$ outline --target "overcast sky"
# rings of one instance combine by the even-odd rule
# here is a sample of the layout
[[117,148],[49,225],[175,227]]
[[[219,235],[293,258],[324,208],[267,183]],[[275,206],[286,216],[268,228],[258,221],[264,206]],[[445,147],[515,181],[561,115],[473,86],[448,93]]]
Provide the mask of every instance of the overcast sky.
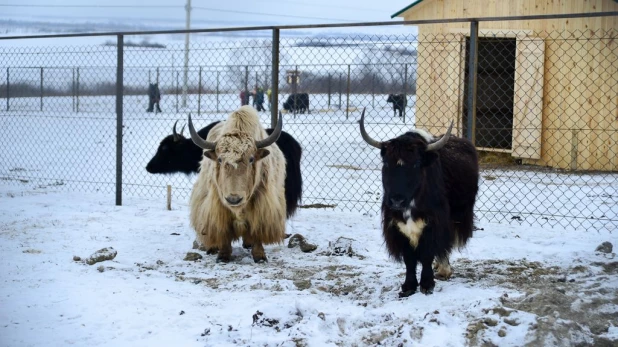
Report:
[[[391,15],[410,4],[413,0],[383,0],[378,2],[365,0],[294,0],[287,1],[267,0],[234,0],[224,1],[202,0],[192,0],[192,28],[239,26],[337,23],[341,22],[396,21],[401,19],[390,19]],[[122,23],[136,25],[159,26],[165,29],[182,29],[185,25],[185,0],[150,0],[146,1],[130,0],[90,0],[86,1],[74,0],[1,0],[0,5],[0,19],[7,20],[69,22],[91,22],[95,27],[97,23]]]

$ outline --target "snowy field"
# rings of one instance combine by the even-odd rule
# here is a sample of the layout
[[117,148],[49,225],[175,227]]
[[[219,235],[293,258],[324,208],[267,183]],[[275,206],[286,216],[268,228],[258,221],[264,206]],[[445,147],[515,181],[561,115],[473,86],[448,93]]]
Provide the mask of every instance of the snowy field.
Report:
[[[0,156],[0,177],[4,180],[54,186],[71,191],[108,193],[110,204],[114,201],[116,169],[116,124],[114,97],[79,97],[79,112],[72,111],[77,102],[70,97],[44,98],[45,112],[38,111],[40,100],[36,98],[11,98],[10,112],[0,111],[0,144],[5,150]],[[297,139],[304,149],[302,163],[304,186],[303,204],[332,204],[337,211],[354,211],[377,215],[381,199],[380,166],[379,152],[362,141],[357,124],[362,107],[367,107],[367,130],[379,141],[395,137],[414,127],[414,96],[409,97],[406,121],[394,116],[384,95],[350,95],[350,101],[343,95],[340,110],[338,95],[331,95],[330,108],[327,95],[311,94],[312,114],[284,114],[284,129]],[[482,170],[479,196],[476,206],[477,214],[481,221],[548,226],[573,230],[616,230],[618,217],[618,175],[614,173],[569,173],[547,170],[497,169]],[[145,167],[162,139],[170,134],[175,120],[184,125],[189,111],[194,115],[196,127],[200,128],[216,120],[223,120],[239,103],[237,94],[202,95],[198,108],[198,96],[190,95],[187,108],[176,108],[176,99],[169,95],[162,103],[163,114],[146,113],[147,100],[146,96],[126,96],[124,102],[123,155],[123,196],[128,197],[148,197],[164,205],[167,185],[172,185],[174,201],[187,202],[194,178],[181,175],[164,176],[147,174]],[[264,111],[261,115],[264,126],[270,126],[270,114]]]
[[[551,230],[531,227],[508,226],[482,222],[467,247],[453,256],[454,277],[449,282],[438,282],[433,296],[417,294],[401,300],[397,294],[404,277],[404,265],[389,261],[382,241],[379,216],[304,209],[286,225],[288,234],[301,234],[318,248],[310,254],[284,245],[266,246],[269,263],[254,265],[249,252],[236,243],[231,264],[216,264],[214,257],[192,248],[194,233],[188,223],[188,205],[178,202],[170,212],[154,199],[128,198],[124,207],[112,206],[108,194],[73,194],[57,188],[0,183],[0,339],[1,346],[235,346],[365,346],[381,344],[387,346],[524,346],[616,345],[618,341],[618,263],[614,253],[595,252],[595,248],[604,241],[616,242],[615,232],[602,229],[592,232]],[[103,247],[113,247],[118,253],[114,259],[91,265],[73,259],[75,255],[84,259]],[[183,261],[188,251],[198,253],[203,259]]]

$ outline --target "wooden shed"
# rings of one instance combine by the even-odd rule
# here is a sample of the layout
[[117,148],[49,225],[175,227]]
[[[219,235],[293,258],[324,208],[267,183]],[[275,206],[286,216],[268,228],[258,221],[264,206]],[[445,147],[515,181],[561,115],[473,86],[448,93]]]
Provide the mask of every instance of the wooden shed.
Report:
[[[618,16],[583,18],[479,22],[479,32],[475,144],[480,150],[506,152],[526,163],[575,170],[618,171]],[[416,125],[436,134],[442,133],[451,120],[456,120],[458,135],[465,135],[467,130],[467,64],[470,23],[465,23],[419,25]],[[540,15],[618,11],[618,1],[614,0],[418,0],[391,16],[412,20]]]

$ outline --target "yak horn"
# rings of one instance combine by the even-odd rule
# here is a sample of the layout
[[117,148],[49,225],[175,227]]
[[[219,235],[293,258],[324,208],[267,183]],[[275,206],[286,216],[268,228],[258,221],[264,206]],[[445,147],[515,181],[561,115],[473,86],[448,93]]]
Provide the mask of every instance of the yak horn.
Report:
[[[178,120],[174,123],[173,130],[173,140],[176,142],[180,140],[180,136],[182,136],[182,132],[181,130],[181,135],[178,135],[176,129],[176,127]],[[184,127],[183,128],[184,130]]]
[[365,129],[364,124],[365,109],[364,107],[359,124],[360,122],[360,131],[363,138],[368,144],[379,149],[382,148],[382,142],[377,141],[371,138],[367,133]]
[[447,133],[443,135],[441,139],[436,142],[429,144],[428,145],[426,151],[433,151],[441,149],[448,142],[454,122],[452,121],[449,128],[448,127]]
[[188,118],[188,122],[190,135],[192,140],[194,144],[203,149],[208,150],[214,150],[216,146],[216,142],[209,142],[201,138],[194,128],[191,117],[191,115],[189,112]]
[[278,140],[282,130],[283,121],[282,120],[282,114],[280,110],[278,121],[276,126],[273,132],[265,139],[257,141],[255,141],[255,144],[258,149],[266,147],[272,144]]

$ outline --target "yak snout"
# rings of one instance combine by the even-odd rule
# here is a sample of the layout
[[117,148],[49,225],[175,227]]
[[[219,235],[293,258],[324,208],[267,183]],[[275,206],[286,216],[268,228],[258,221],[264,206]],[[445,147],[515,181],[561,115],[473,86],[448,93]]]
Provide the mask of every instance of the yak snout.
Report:
[[241,196],[233,194],[226,197],[225,198],[225,199],[228,203],[229,204],[233,206],[239,205],[242,202],[243,198]]
[[394,195],[388,198],[388,204],[391,209],[400,210],[404,208],[405,204],[405,197],[401,195]]

